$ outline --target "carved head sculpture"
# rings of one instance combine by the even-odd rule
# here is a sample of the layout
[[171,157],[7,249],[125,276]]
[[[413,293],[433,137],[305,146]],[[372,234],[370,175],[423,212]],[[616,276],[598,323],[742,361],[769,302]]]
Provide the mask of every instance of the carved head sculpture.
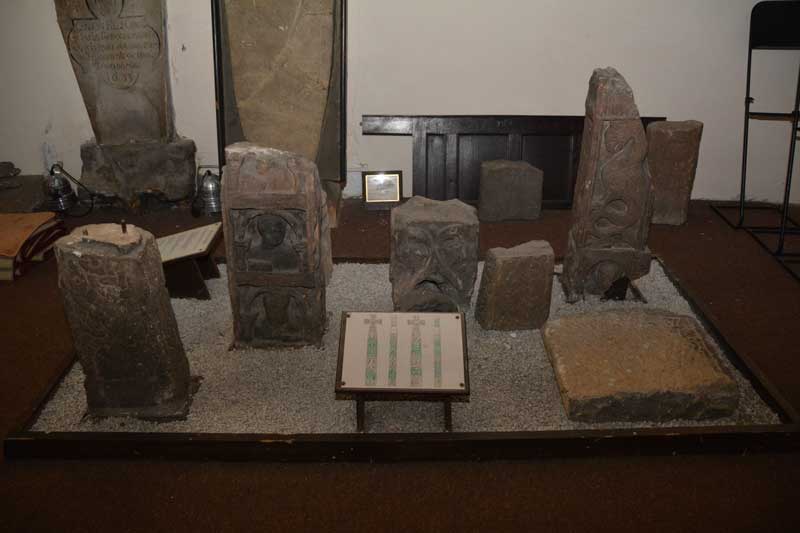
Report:
[[457,200],[442,202],[420,197],[414,197],[402,206],[394,209],[392,213],[392,245],[390,270],[395,308],[404,311],[452,311],[469,303],[477,274],[478,232],[478,221],[475,209]]
[[261,216],[256,219],[257,230],[261,238],[261,247],[268,249],[274,249],[284,242],[287,231],[287,225],[283,218],[276,215],[269,214]]

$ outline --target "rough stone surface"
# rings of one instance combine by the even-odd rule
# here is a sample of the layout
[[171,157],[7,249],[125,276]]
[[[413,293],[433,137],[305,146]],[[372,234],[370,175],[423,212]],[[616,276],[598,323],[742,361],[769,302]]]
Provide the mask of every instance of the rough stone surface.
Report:
[[690,120],[688,121],[660,121],[649,124],[647,130],[648,152],[647,159],[654,186],[654,196],[652,224],[681,225],[687,221],[688,208],[696,172],[703,128],[703,122]]
[[614,68],[595,69],[590,80],[586,104],[586,114],[575,195],[572,211],[573,221],[569,234],[562,279],[570,301],[576,301],[586,294],[603,294],[618,280],[624,278],[634,280],[649,272],[650,254],[646,246],[652,210],[652,190],[651,179],[645,163],[647,144],[644,131],[631,89],[623,77]]
[[91,142],[85,143],[81,146],[82,172],[83,183],[95,192],[117,196],[132,202],[137,192],[156,191],[163,193],[167,199],[174,200],[183,199],[192,195],[194,188],[196,165],[195,157],[196,149],[195,143],[187,138],[168,143],[151,142],[116,145],[101,145]]
[[[405,312],[425,309],[426,304],[422,298],[409,297],[409,292],[426,291],[439,294],[436,305],[441,305],[442,296],[461,308],[469,304],[477,274],[479,224],[476,209],[458,200],[439,201],[416,196],[391,211],[391,234],[390,277],[395,310]],[[407,302],[414,302],[414,307],[407,308]]]
[[163,4],[163,0],[55,0],[58,20],[71,61],[93,128],[97,142],[101,144],[120,144],[134,142],[168,140],[173,135],[169,102]]
[[325,288],[332,271],[332,263],[325,194],[322,190],[315,164],[302,156],[249,143],[238,143],[227,147],[222,191],[225,244],[230,267],[229,281],[234,323],[234,346],[267,347],[285,345],[319,344],[326,326]]
[[728,416],[736,409],[739,397],[736,383],[719,362],[722,356],[694,318],[662,311],[621,310],[575,315],[548,322],[543,331],[544,343],[556,375],[567,416],[573,420],[591,422],[614,421],[693,419],[698,420]]
[[488,251],[482,275],[476,309],[476,319],[484,329],[495,330],[514,330],[539,329],[547,320],[550,313],[554,259],[553,249],[547,241],[532,241],[509,249],[501,248],[493,248]]
[[231,50],[231,64],[239,113],[245,137],[248,141],[300,154],[314,161],[317,156],[330,83],[333,34],[333,0],[226,0],[225,4]]
[[99,224],[80,227],[57,241],[55,247],[58,264],[59,283],[78,358],[85,374],[85,388],[89,413],[98,416],[131,416],[145,418],[171,418],[187,415],[190,396],[190,380],[189,367],[167,291],[160,257],[153,234],[128,224],[125,234],[119,224]]
[[543,172],[526,161],[495,160],[482,162],[479,189],[479,199],[478,216],[481,221],[492,222],[514,220],[533,220],[538,219],[541,213],[543,177]]

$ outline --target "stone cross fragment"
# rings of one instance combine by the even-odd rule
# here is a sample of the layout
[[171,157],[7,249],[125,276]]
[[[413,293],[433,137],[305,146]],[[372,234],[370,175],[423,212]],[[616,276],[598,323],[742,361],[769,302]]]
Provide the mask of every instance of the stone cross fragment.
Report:
[[437,312],[454,311],[469,304],[477,275],[478,243],[479,222],[474,208],[457,200],[437,201],[422,197],[413,197],[404,204],[393,209],[391,215],[391,238],[390,277],[395,310],[406,312]]
[[294,346],[321,343],[326,323],[325,289],[332,272],[329,229],[326,225],[326,204],[315,164],[303,156],[248,143],[236,143],[226,149],[226,165],[222,179],[223,226],[228,264],[228,274],[234,323],[234,347]]
[[631,88],[619,72],[610,67],[595,70],[590,80],[586,104],[586,114],[572,214],[573,221],[569,234],[562,278],[568,301],[575,302],[587,294],[603,295],[619,279],[635,280],[649,272],[651,257],[646,245],[652,211],[652,191],[651,178],[646,165],[647,144],[645,134]]
[[654,186],[654,202],[652,224],[681,225],[687,221],[689,204],[699,157],[700,144],[703,130],[703,122],[690,120],[688,121],[660,121],[649,124],[647,129],[648,151],[647,159]]
[[539,218],[541,212],[543,179],[543,172],[526,161],[495,160],[482,162],[479,186],[479,198],[478,215],[480,220],[484,222],[494,222],[514,220],[534,220]]
[[390,324],[391,327],[390,334],[389,359],[388,382],[390,386],[396,385],[397,375],[397,344],[398,340],[397,321],[396,316],[392,316]]
[[185,354],[165,283],[161,258],[152,234],[133,225],[98,224],[80,227],[55,243],[59,284],[79,361],[84,372],[88,413],[97,416],[130,416],[149,419],[181,418],[187,414],[190,400],[190,383],[189,364]]
[[475,316],[482,328],[490,330],[515,330],[540,329],[549,318],[554,264],[554,251],[547,241],[531,241],[509,249],[501,248],[490,249],[486,256],[476,307]]

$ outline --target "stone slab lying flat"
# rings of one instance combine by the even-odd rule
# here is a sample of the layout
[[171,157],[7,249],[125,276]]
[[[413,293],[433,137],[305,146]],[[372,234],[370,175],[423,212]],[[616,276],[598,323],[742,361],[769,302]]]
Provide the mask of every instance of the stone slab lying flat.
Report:
[[737,384],[719,363],[722,355],[706,335],[696,319],[659,310],[615,310],[606,312],[575,315],[548,322],[542,331],[543,340],[554,370],[567,416],[572,420],[590,422],[689,419],[711,419],[730,415],[738,405]]

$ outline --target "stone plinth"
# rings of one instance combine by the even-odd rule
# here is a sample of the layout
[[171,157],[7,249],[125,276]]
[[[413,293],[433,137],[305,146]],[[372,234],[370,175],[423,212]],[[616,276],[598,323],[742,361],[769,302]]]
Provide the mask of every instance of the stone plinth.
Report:
[[91,142],[81,145],[82,173],[82,182],[94,192],[118,196],[133,203],[136,193],[146,191],[157,191],[163,193],[167,199],[174,200],[187,198],[193,194],[196,169],[195,157],[196,147],[193,141],[184,139],[168,143],[154,142],[133,143],[118,145],[99,145]]
[[495,160],[482,162],[479,189],[479,200],[478,215],[480,220],[486,222],[494,222],[516,220],[534,220],[540,217],[542,200],[543,172],[529,163],[524,161]]
[[512,330],[539,329],[549,318],[554,262],[554,251],[547,241],[532,241],[509,249],[501,248],[490,249],[487,253],[479,290],[475,316],[480,325],[485,329],[494,330]]
[[681,225],[687,221],[689,204],[699,157],[699,151],[703,128],[703,123],[691,120],[689,121],[662,121],[649,124],[647,129],[648,151],[647,159],[654,186],[654,200],[652,224]]
[[321,342],[326,323],[325,288],[332,271],[326,202],[315,164],[303,156],[247,143],[238,143],[227,147],[222,191],[224,236],[229,266],[228,275],[234,321],[234,345],[239,346],[266,347],[292,345],[317,344]]
[[571,316],[549,321],[543,330],[543,339],[559,385],[564,406],[568,416],[572,420],[590,422],[626,421],[663,421],[677,419],[708,419],[732,415],[738,404],[737,384],[720,363],[722,355],[695,319],[662,311],[612,311]]
[[394,306],[396,311],[440,311],[469,305],[477,274],[479,224],[476,209],[457,200],[437,201],[422,197],[413,197],[404,204],[393,209],[391,215],[391,237],[390,276]]
[[585,294],[604,294],[617,281],[624,278],[634,280],[649,272],[650,256],[646,246],[652,210],[652,192],[651,179],[645,163],[647,144],[644,131],[631,89],[623,77],[613,68],[595,69],[591,78],[586,103],[586,115],[578,174],[572,211],[573,223],[569,235],[562,279],[569,301],[575,302]]
[[129,202],[139,192],[162,192],[170,201],[184,198],[193,191],[196,168],[194,142],[176,138],[169,92],[169,77],[163,0],[55,0],[58,21],[72,65],[96,138],[82,147],[83,178],[88,186],[104,194],[116,195]]
[[231,66],[239,114],[245,138],[254,143],[300,154],[313,161],[317,156],[328,97],[333,54],[334,20],[333,0],[263,0],[256,2],[245,0],[226,0],[225,5],[231,48]]
[[89,413],[98,416],[131,416],[143,418],[175,418],[187,415],[190,396],[189,365],[181,341],[166,287],[161,260],[153,235],[134,226],[127,226],[126,232],[117,224],[101,224],[81,227],[56,242],[55,249],[58,265],[59,283],[78,358],[85,374],[85,386]]

